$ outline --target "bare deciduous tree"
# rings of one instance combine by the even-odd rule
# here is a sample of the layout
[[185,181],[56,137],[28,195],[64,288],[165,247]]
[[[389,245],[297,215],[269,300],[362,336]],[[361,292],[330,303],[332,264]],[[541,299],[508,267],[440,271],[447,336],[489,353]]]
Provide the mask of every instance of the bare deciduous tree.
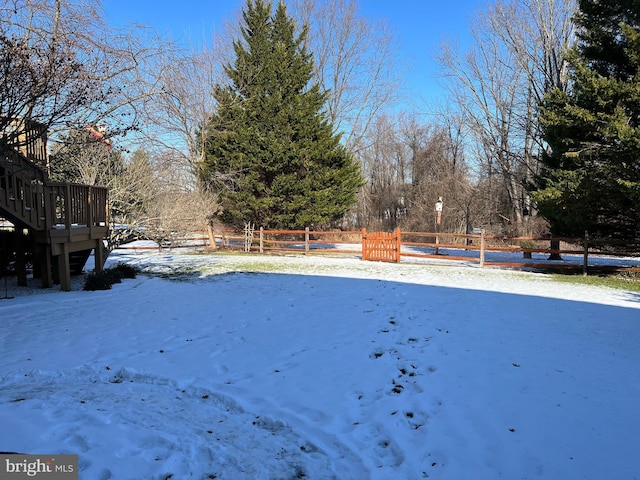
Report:
[[295,17],[301,23],[309,26],[308,47],[314,54],[316,75],[322,88],[329,93],[327,109],[332,122],[336,125],[338,130],[345,132],[345,142],[352,150],[357,150],[368,130],[378,115],[398,97],[406,66],[399,64],[399,49],[390,29],[384,21],[375,22],[359,15],[357,0],[292,0],[292,7]]
[[447,43],[443,44],[439,57],[453,102],[457,105],[476,144],[475,148],[485,186],[497,189],[503,194],[493,196],[494,202],[488,206],[508,224],[513,233],[528,233],[527,221],[533,209],[525,186],[537,169],[537,159],[542,144],[537,127],[537,106],[544,93],[553,87],[566,85],[565,68],[562,52],[573,40],[571,17],[575,7],[575,0],[498,0],[477,17],[472,28],[473,48],[464,55]]
[[460,121],[453,115],[445,116],[443,124],[421,124],[413,117],[406,119],[401,125],[401,136],[411,151],[412,189],[408,225],[411,229],[432,230],[435,224],[435,203],[441,197],[444,201],[442,228],[446,231],[466,232],[470,229],[471,201],[474,191],[470,182],[468,170],[463,152],[463,140],[460,129]]
[[211,195],[205,192],[191,192],[163,190],[158,192],[150,206],[144,223],[145,227],[143,236],[163,246],[170,246],[178,244],[195,232],[204,232],[210,224],[210,217],[204,213],[209,211],[215,200]]
[[167,49],[157,59],[156,74],[152,81],[157,92],[148,98],[143,109],[144,128],[140,138],[146,149],[161,157],[171,157],[174,163],[174,174],[178,163],[183,171],[182,181],[186,180],[193,185],[198,165],[202,162],[208,133],[206,129],[209,119],[215,108],[215,101],[212,94],[215,85],[220,82],[220,71],[222,67],[218,54],[218,43],[191,52],[175,49]]
[[392,118],[382,115],[377,118],[367,136],[367,146],[359,152],[366,183],[359,193],[358,210],[361,224],[370,228],[381,228],[385,230],[392,230],[398,226],[402,217],[406,215],[408,203],[408,191],[410,187],[410,152],[398,137],[397,126]]
[[414,116],[402,113],[392,117],[385,115],[379,117],[369,131],[367,137],[367,146],[360,151],[366,183],[360,192],[358,208],[359,221],[367,227],[391,230],[399,226],[416,230],[433,230],[435,221],[435,202],[441,196],[446,197],[445,227],[452,231],[466,231],[469,221],[470,198],[473,194],[473,189],[469,181],[461,145],[454,122],[448,125],[435,125],[421,124]]
[[155,44],[142,39],[139,34],[131,30],[116,31],[103,21],[100,1],[40,0],[0,0],[0,64],[3,80],[0,84],[0,129],[6,142],[17,146],[28,122],[35,121],[54,136],[58,131],[102,124],[108,125],[108,135],[121,135],[137,125],[136,103],[140,93],[135,87],[143,65],[156,51]]
[[[143,28],[115,29],[104,23],[100,0],[0,0],[0,130],[3,141],[16,147],[26,140],[23,132],[35,122],[53,138],[52,172],[54,179],[108,187],[113,226],[108,246],[113,247],[131,234],[167,232],[181,232],[184,228],[203,229],[209,212],[215,209],[215,202],[193,191],[193,168],[202,149],[200,130],[211,112],[211,72],[216,63],[207,57],[208,50],[187,56],[169,42],[159,41],[151,30]],[[146,151],[138,150],[128,159],[114,138],[137,130],[137,137],[144,138]]]
[[135,235],[140,238],[146,238],[154,241],[161,245],[170,245],[180,241],[194,232],[205,231],[212,222],[212,215],[217,205],[217,200],[214,195],[203,190],[193,190],[183,178],[184,170],[168,150],[166,156],[149,155],[146,151],[136,151],[127,164],[127,174],[133,186],[141,189],[141,194],[137,196],[136,208],[130,209],[131,215],[129,223],[136,226]]

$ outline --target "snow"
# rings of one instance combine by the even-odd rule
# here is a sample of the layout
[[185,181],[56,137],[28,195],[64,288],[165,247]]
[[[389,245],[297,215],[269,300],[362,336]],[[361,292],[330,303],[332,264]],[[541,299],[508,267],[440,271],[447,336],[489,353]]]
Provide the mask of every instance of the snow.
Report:
[[544,274],[498,270],[455,264],[382,264],[346,257],[175,254],[144,250],[121,250],[109,256],[109,263],[123,261],[143,267],[144,273],[102,292],[82,292],[76,278],[73,291],[11,289],[16,298],[0,300],[0,452],[79,454],[80,479],[423,479],[563,479],[640,478],[637,450],[640,428],[637,406],[640,399],[640,295],[630,292],[555,282]]

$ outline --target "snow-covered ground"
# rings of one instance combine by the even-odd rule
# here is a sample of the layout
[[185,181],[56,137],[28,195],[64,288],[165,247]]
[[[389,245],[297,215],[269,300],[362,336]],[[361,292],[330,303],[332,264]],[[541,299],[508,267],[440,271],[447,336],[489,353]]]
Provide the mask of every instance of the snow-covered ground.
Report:
[[353,258],[187,255],[129,250],[114,252],[108,262],[123,261],[141,266],[146,273],[101,292],[4,289],[16,298],[0,300],[0,452],[79,454],[80,479],[405,479],[640,479],[638,448],[640,441],[640,295],[604,288],[557,283],[542,274],[482,269],[473,266],[370,263]]

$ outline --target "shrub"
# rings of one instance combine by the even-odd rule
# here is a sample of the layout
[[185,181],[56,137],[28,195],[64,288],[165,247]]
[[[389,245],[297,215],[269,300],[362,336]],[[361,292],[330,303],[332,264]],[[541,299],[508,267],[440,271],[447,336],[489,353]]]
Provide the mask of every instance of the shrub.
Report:
[[136,278],[137,274],[141,271],[139,267],[120,262],[108,270],[112,270],[120,276],[120,278],[128,279],[132,279]]
[[86,277],[83,289],[87,291],[104,290],[111,289],[112,285],[116,283],[121,283],[123,278],[131,279],[136,277],[141,270],[137,267],[123,263],[119,263],[113,267],[107,268],[100,272],[92,272]]
[[93,272],[87,275],[83,288],[85,291],[106,290],[111,289],[113,283],[112,275],[106,270],[99,272]]

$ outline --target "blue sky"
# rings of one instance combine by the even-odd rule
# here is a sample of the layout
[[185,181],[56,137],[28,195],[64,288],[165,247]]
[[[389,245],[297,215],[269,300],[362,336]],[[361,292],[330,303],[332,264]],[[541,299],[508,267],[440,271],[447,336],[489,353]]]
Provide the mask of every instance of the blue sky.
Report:
[[[374,19],[386,18],[402,48],[402,54],[412,67],[406,79],[407,94],[414,99],[424,98],[427,102],[436,101],[442,94],[437,77],[438,68],[434,61],[434,53],[443,39],[457,39],[463,47],[469,31],[469,22],[474,14],[487,1],[481,0],[360,0],[361,14]],[[197,43],[203,36],[207,37],[244,4],[245,0],[188,0],[176,1],[154,0],[102,0],[108,19],[113,24],[120,25],[132,22],[142,23],[171,34],[172,38],[181,39],[189,38]]]

